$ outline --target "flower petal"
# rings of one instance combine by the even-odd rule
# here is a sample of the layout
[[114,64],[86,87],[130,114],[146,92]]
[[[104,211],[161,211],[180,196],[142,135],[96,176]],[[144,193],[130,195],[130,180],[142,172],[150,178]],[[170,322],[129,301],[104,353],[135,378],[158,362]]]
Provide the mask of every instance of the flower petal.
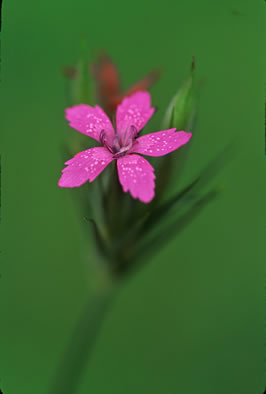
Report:
[[173,151],[185,144],[191,139],[192,133],[183,131],[176,132],[174,128],[172,129],[166,130],[145,135],[140,137],[136,139],[135,143],[131,150],[132,153],[138,153],[150,156],[162,156],[168,154]]
[[129,191],[133,198],[137,198],[143,202],[146,203],[150,202],[154,196],[155,183],[154,181],[155,177],[153,168],[147,160],[142,157],[138,155],[127,155],[117,160],[117,164],[119,180],[122,186],[124,192]]
[[139,91],[128,97],[124,98],[122,102],[117,108],[116,117],[117,131],[121,136],[129,126],[135,126],[138,132],[144,127],[153,114],[155,109],[151,107],[151,98],[149,93],[145,91]]
[[100,142],[100,134],[103,129],[107,135],[112,136],[114,135],[114,130],[110,120],[104,112],[99,106],[92,107],[88,105],[84,104],[80,104],[66,109],[66,118],[69,122],[69,125],[78,131],[93,138],[99,142]]
[[71,159],[66,162],[67,167],[62,170],[62,175],[59,180],[58,185],[61,187],[66,187],[71,188],[80,186],[87,181],[92,182],[104,169],[113,159],[112,154],[103,147],[96,147],[81,152],[76,155]]

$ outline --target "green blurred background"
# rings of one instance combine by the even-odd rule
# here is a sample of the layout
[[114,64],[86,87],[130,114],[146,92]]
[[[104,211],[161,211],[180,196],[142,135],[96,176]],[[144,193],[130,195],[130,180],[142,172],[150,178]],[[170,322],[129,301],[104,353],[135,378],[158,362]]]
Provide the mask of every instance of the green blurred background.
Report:
[[264,99],[263,78],[263,22],[264,2],[247,0],[205,1],[134,1],[98,2],[61,0],[41,2],[8,0],[3,3],[1,109],[1,148],[3,169],[2,180],[1,273],[0,386],[4,394],[45,394],[60,356],[88,293],[89,260],[90,252],[70,190],[59,190],[57,183],[63,165],[60,146],[68,129],[64,116],[66,101],[64,80],[61,73],[62,64],[74,65],[78,58],[80,37],[83,32],[88,40],[92,58],[101,47],[110,54],[122,72],[123,84],[127,87],[156,66],[163,67],[163,77],[153,89],[153,103],[160,108],[150,123],[150,131],[158,131],[164,109],[187,75],[193,54],[196,59],[196,79],[201,82],[198,124],[183,180],[190,179],[231,137],[237,137],[238,147],[235,156],[216,181],[224,186],[222,197],[210,205],[181,235],[176,238],[122,289],[108,314],[78,394],[263,394],[265,380],[264,343],[265,296],[263,292],[265,248],[264,223],[265,217],[263,172],[265,168],[263,124]]

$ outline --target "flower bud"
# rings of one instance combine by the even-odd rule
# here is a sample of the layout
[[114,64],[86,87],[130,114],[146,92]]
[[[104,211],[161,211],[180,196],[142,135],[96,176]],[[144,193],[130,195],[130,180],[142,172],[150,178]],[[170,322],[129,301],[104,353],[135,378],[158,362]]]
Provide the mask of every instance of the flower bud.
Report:
[[174,127],[179,131],[180,130],[191,131],[193,124],[195,116],[195,100],[194,77],[195,61],[193,57],[191,66],[191,70],[188,77],[185,81],[183,85],[178,91],[171,101],[166,112],[163,122],[163,129],[166,129]]
[[[194,77],[195,62],[193,57],[192,61],[190,73],[183,85],[172,99],[166,111],[163,121],[162,127],[163,129],[176,128],[176,132],[181,131],[191,132],[194,127],[195,119],[195,100]],[[178,172],[174,175],[175,183],[182,172],[182,168],[187,154],[187,146],[183,149],[181,149],[173,155],[164,157],[161,162],[158,171],[157,196],[159,200],[165,193],[173,177],[174,168],[178,167]]]
[[71,80],[71,97],[72,105],[79,104],[88,104],[92,105],[93,98],[92,95],[92,82],[91,77],[88,66],[89,61],[88,56],[88,51],[86,39],[82,37],[80,45],[80,58],[76,70],[75,78]]

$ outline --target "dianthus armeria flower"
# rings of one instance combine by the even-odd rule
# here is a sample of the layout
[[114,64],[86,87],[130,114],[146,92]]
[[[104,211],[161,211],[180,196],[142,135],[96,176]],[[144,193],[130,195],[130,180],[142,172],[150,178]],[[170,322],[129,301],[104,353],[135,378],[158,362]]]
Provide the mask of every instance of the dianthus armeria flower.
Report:
[[117,165],[118,177],[124,192],[129,191],[132,197],[146,203],[150,202],[154,198],[155,180],[154,170],[151,165],[142,155],[158,157],[168,154],[190,141],[192,134],[184,131],[178,131],[174,128],[145,135],[138,137],[139,133],[144,127],[153,114],[155,109],[151,105],[151,98],[149,93],[145,91],[139,91],[125,98],[118,107],[116,113],[116,132],[108,117],[99,106],[92,107],[82,104],[66,109],[66,117],[71,127],[99,142],[101,146],[88,149],[79,153],[65,163],[67,167],[63,169],[58,184],[61,187],[73,188],[78,187],[88,181],[92,182],[105,168],[110,163],[115,160]]

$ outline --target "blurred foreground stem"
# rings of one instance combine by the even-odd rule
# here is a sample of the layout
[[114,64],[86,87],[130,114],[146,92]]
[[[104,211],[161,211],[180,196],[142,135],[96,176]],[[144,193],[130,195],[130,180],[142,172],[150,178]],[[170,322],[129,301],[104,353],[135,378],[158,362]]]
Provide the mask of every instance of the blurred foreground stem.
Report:
[[73,394],[77,393],[84,373],[88,363],[92,350],[105,317],[107,311],[116,292],[117,286],[110,275],[106,276],[101,279],[94,288],[92,293],[82,310],[71,335],[51,385],[49,394]]

